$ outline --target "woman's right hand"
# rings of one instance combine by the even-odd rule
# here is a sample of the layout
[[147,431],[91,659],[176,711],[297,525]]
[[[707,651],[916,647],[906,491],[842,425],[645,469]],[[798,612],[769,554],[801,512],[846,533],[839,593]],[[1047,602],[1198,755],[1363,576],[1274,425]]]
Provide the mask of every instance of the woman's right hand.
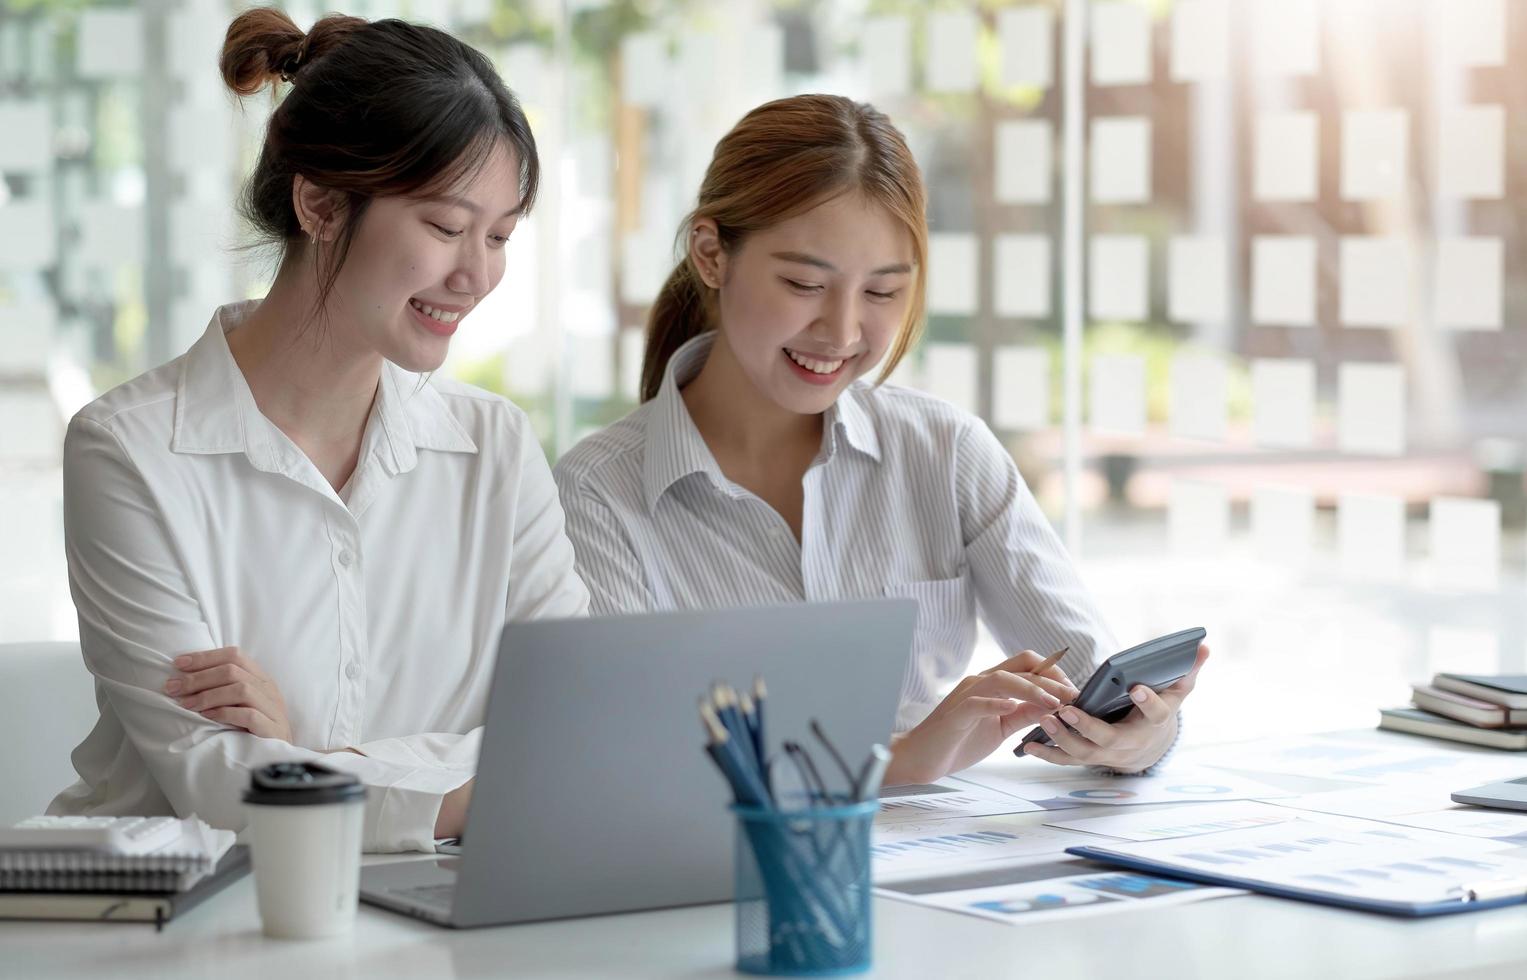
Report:
[[1079,692],[1057,665],[1037,674],[1033,672],[1045,659],[1033,651],[1023,651],[994,667],[961,680],[924,721],[892,742],[893,756],[884,779],[886,786],[929,783],[981,761],[1018,730],[1036,724],[1040,718],[1075,698]]
[[459,838],[463,835],[467,813],[475,780],[475,777],[455,789],[446,793],[442,800],[434,830],[434,836],[437,840],[449,838]]

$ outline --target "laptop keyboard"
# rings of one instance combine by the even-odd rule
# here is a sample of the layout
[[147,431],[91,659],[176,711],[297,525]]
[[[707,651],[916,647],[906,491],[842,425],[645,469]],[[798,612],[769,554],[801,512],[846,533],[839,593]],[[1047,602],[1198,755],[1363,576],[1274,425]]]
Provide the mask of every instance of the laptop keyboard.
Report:
[[433,905],[448,909],[451,905],[455,884],[438,884],[414,886],[395,890],[395,894],[409,898],[423,904]]

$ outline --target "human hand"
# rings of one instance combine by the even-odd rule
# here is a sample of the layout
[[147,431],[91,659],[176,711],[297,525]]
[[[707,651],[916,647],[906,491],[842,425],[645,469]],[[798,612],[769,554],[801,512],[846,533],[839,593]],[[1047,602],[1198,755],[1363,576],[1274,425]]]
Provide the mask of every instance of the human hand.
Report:
[[241,654],[236,645],[178,656],[174,664],[180,672],[166,683],[164,689],[180,706],[219,723],[244,730],[258,736],[292,742],[292,733],[283,698],[275,682],[253,661]]
[[1200,644],[1193,667],[1184,677],[1159,693],[1144,685],[1137,685],[1130,692],[1135,707],[1118,723],[1109,724],[1069,706],[1040,718],[1039,722],[1054,744],[1031,742],[1024,746],[1024,753],[1059,765],[1090,765],[1110,768],[1125,772],[1138,772],[1154,764],[1163,756],[1176,738],[1178,712],[1183,701],[1194,688],[1199,671],[1209,656],[1208,644]]
[[446,793],[443,798],[434,829],[435,839],[459,838],[463,836],[467,814],[475,781],[475,777],[462,785]]
[[982,760],[1019,729],[1035,724],[1040,717],[1070,701],[1079,692],[1057,665],[1035,673],[1045,659],[1032,651],[1023,651],[996,666],[961,680],[924,721],[893,742],[893,757],[884,780],[888,786],[931,782]]

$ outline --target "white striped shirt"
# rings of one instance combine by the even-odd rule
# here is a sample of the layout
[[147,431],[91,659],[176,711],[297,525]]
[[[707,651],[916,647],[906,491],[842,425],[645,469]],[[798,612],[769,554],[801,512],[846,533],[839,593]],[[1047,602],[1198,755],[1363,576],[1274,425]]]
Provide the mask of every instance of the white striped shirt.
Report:
[[1117,646],[1066,553],[1007,452],[982,420],[933,397],[896,386],[855,382],[824,415],[822,448],[805,474],[801,540],[771,506],[724,475],[687,411],[679,388],[699,373],[715,335],[705,334],[685,344],[672,358],[657,396],[617,423],[580,441],[556,466],[555,473],[579,574],[591,591],[593,614],[690,609],[889,596],[916,598],[920,609],[896,727],[905,731],[926,716],[949,686],[966,674],[976,640],[978,614],[1005,651],[1071,649],[1060,665],[1078,685]]

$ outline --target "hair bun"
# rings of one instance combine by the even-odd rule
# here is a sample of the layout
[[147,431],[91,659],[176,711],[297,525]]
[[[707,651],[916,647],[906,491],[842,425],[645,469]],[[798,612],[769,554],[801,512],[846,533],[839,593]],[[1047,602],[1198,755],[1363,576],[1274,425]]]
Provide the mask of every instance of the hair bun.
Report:
[[225,82],[239,96],[248,96],[279,80],[290,81],[299,69],[345,40],[348,36],[368,24],[363,18],[333,14],[318,21],[306,35],[285,12],[276,8],[253,8],[238,15],[229,26],[220,60],[220,69]]

